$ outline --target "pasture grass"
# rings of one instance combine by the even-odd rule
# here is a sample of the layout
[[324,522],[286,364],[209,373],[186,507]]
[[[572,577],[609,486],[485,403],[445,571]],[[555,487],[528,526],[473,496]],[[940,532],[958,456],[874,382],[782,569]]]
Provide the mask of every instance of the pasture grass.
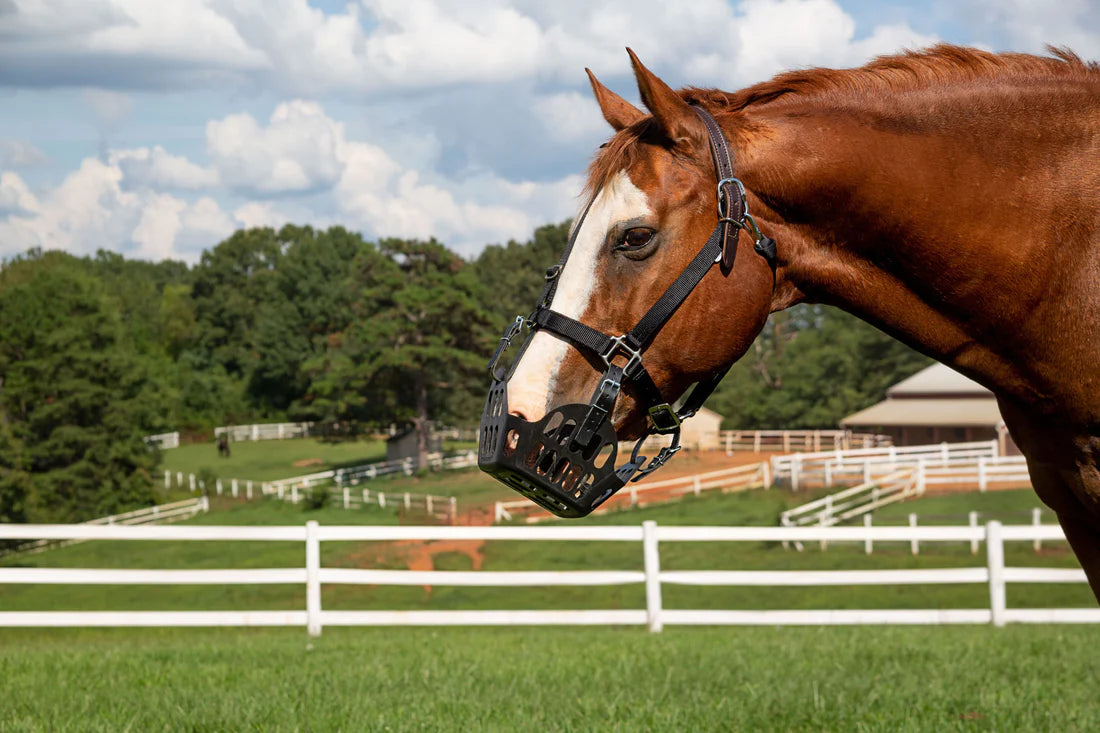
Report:
[[1100,628],[1084,626],[1042,627],[674,628],[655,635],[635,628],[601,629],[327,629],[320,639],[309,640],[300,629],[58,630],[0,630],[0,675],[5,687],[0,703],[0,731],[289,730],[594,731],[1086,731],[1100,728],[1100,707],[1093,682],[1100,673]]
[[[222,479],[273,480],[323,471],[342,466],[356,465],[385,460],[386,450],[384,440],[366,440],[343,442],[325,442],[315,438],[235,442],[231,444],[231,455],[228,459],[219,457],[216,444],[212,442],[186,445],[162,451],[162,469],[186,474],[207,471]],[[293,465],[305,461],[318,461],[310,465],[302,466]]]

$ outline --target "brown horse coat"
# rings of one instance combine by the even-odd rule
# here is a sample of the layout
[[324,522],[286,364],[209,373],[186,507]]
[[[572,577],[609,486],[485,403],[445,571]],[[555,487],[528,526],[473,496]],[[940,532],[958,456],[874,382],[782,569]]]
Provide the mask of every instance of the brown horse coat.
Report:
[[[736,156],[735,166],[761,230],[778,241],[779,264],[776,279],[743,235],[732,272],[711,271],[646,352],[645,361],[667,398],[681,393],[687,385],[741,357],[770,313],[804,301],[837,305],[984,384],[997,394],[1008,429],[1027,457],[1036,491],[1057,514],[1098,595],[1100,586],[1100,69],[1065,51],[1048,58],[939,46],[923,52],[880,59],[860,69],[795,71],[736,93],[691,88],[675,92],[632,57],[643,101],[650,113],[638,110],[591,78],[602,112],[617,133],[593,162],[588,189],[594,192],[623,172],[645,197],[644,215],[609,225],[582,320],[608,333],[627,330],[682,269],[714,226],[714,173],[701,125],[688,104],[702,104],[717,118]],[[571,349],[547,377],[546,404],[525,406],[529,419],[562,402],[587,401],[598,374],[582,355]],[[615,414],[618,429],[639,432],[644,419],[629,396]],[[615,247],[624,226],[652,232],[652,242],[640,248]]]

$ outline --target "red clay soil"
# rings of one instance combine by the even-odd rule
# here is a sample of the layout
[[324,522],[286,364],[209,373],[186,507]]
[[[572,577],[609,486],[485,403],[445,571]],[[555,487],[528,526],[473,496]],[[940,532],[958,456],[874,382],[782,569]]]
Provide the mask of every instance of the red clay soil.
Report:
[[[371,557],[364,553],[351,557],[355,564],[361,567],[378,567],[399,562],[411,570],[435,570],[434,557],[446,553],[461,553],[470,559],[473,570],[480,570],[484,560],[483,550],[485,542],[481,540],[463,540],[431,541],[408,540],[388,543],[377,549],[378,553]],[[725,455],[724,451],[680,453],[650,479],[656,481],[725,469],[768,460],[772,453],[737,452],[732,456]],[[493,523],[493,511],[491,505],[487,507],[476,507],[463,512],[457,517],[456,524],[468,526],[486,526]],[[431,585],[424,585],[425,591],[431,593]]]

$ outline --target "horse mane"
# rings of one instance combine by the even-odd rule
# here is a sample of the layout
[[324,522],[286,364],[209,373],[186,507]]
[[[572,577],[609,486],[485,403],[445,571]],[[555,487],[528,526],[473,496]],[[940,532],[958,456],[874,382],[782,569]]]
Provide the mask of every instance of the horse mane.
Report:
[[[879,57],[861,67],[846,69],[812,68],[781,73],[772,79],[735,92],[693,87],[682,88],[679,93],[685,101],[705,107],[716,115],[785,102],[836,95],[894,94],[945,84],[979,80],[1022,79],[1032,80],[1078,78],[1100,79],[1100,63],[1084,61],[1069,49],[1047,47],[1052,56],[1043,57],[1017,53],[993,53],[977,49],[941,43],[924,50]],[[618,171],[633,164],[639,141],[656,141],[661,135],[652,117],[646,117],[618,133],[604,146],[591,163],[586,189],[590,194]]]
[[1057,78],[1100,75],[1100,64],[1084,61],[1069,49],[1047,47],[1052,56],[1043,57],[1017,53],[997,54],[977,49],[947,44],[938,44],[925,50],[878,57],[862,67],[847,69],[813,68],[782,73],[772,79],[732,93],[713,89],[687,88],[680,93],[687,102],[727,111],[735,111],[785,100],[793,96],[806,97],[838,92],[861,94],[880,92],[898,93],[945,83],[984,79]]

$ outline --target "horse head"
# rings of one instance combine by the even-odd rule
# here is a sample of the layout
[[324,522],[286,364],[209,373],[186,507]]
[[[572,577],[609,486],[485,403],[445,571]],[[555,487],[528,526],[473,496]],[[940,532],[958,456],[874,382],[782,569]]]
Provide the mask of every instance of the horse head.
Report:
[[[749,214],[743,188],[734,175],[728,141],[709,114],[692,105],[641,64],[628,49],[647,115],[588,75],[603,116],[616,132],[592,163],[582,209],[575,221],[563,259],[547,271],[547,285],[534,313],[518,320],[503,338],[497,357],[525,323],[533,331],[508,375],[499,370],[482,419],[481,467],[552,511],[565,516],[585,515],[629,480],[659,467],[676,449],[680,419],[691,415],[733,362],[747,350],[771,311],[774,280],[774,242],[762,235]],[[640,438],[652,432],[673,434],[673,443],[647,465],[636,449],[627,465],[615,468],[615,442]],[[672,406],[694,384],[699,391],[678,407]]]

